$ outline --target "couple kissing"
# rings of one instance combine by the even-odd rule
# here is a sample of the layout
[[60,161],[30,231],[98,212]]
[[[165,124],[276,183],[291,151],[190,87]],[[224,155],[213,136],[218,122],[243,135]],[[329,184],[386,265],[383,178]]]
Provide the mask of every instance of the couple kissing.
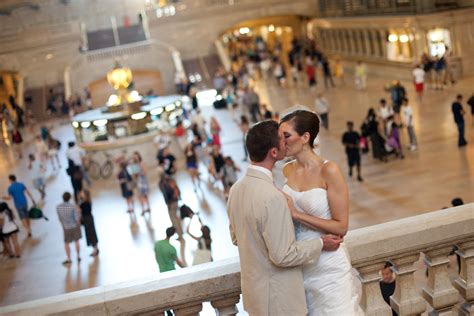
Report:
[[[241,280],[244,308],[250,315],[363,315],[359,305],[359,299],[351,271],[350,259],[342,239],[348,229],[349,199],[347,185],[337,165],[333,162],[324,160],[313,152],[313,143],[319,131],[319,118],[314,112],[303,110],[296,110],[284,116],[279,124],[273,121],[263,121],[252,126],[247,133],[245,143],[251,162],[246,173],[231,189],[227,205],[232,242],[238,246],[241,270]],[[295,158],[284,166],[283,171],[286,180],[282,192],[274,186],[272,171],[275,163],[286,157]]]

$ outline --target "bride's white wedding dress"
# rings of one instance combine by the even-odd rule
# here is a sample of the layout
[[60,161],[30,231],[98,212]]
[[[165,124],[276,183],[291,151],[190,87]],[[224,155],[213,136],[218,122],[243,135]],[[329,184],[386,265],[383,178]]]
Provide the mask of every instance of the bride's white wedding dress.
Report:
[[[347,250],[343,242],[337,251],[329,252],[323,251],[318,261],[303,267],[304,284],[309,315],[320,316],[326,315],[330,316],[337,315],[344,316],[363,315],[363,312],[359,306],[359,298],[354,278],[351,272],[351,267],[350,258]],[[327,197],[327,191],[322,188],[315,188],[307,191],[299,192],[294,190],[285,184],[283,191],[292,197],[296,208],[299,211],[319,218],[328,219],[332,218]],[[320,231],[314,230],[295,222],[296,240],[307,240],[320,238],[324,233]]]

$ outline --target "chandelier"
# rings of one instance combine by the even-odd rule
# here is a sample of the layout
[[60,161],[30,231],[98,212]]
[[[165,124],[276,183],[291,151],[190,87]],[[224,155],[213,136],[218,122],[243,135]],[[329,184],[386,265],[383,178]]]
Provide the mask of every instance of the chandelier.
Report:
[[132,81],[132,73],[130,69],[126,67],[122,67],[119,63],[120,62],[116,61],[114,69],[110,70],[107,74],[107,80],[110,85],[116,90],[120,91],[121,90],[125,90],[128,88]]

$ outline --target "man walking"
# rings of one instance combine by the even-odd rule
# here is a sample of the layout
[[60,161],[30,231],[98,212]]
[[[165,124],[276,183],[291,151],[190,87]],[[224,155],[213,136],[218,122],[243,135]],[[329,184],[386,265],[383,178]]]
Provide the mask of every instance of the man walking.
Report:
[[41,195],[41,199],[44,200],[46,194],[45,189],[45,182],[44,175],[46,171],[46,169],[41,161],[37,160],[34,154],[29,154],[29,164],[28,168],[31,172],[33,179],[33,186],[39,191]]
[[[69,167],[77,167],[79,168],[85,181],[86,181],[89,187],[92,185],[91,180],[89,179],[87,171],[84,166],[85,155],[85,151],[78,146],[75,142],[69,142],[68,144],[68,148],[66,152],[66,155],[69,163]],[[71,165],[72,162],[72,166]]]
[[64,242],[67,259],[61,263],[64,265],[68,265],[72,263],[71,256],[70,243],[74,242],[76,250],[77,257],[77,261],[80,262],[81,261],[80,254],[80,246],[79,241],[82,237],[81,232],[81,218],[79,209],[75,204],[70,203],[71,195],[68,191],[63,194],[63,202],[57,206],[57,210],[58,216],[64,232]]
[[413,151],[417,149],[417,142],[416,135],[414,130],[413,121],[413,111],[411,107],[407,98],[404,98],[402,103],[403,107],[403,112],[402,110],[404,124],[406,125],[409,136],[410,146],[409,144],[409,149]]
[[166,239],[155,242],[154,249],[156,261],[159,267],[160,272],[165,272],[175,270],[175,262],[182,268],[186,267],[185,266],[184,262],[180,260],[177,256],[177,252],[173,245],[170,244],[170,238],[175,235],[176,231],[175,227],[170,227],[166,229]]
[[454,119],[455,122],[458,128],[458,147],[462,147],[467,145],[467,142],[464,136],[465,128],[464,116],[465,112],[462,106],[462,102],[463,96],[460,94],[458,94],[454,103],[453,101],[452,107],[452,111]]
[[241,266],[241,280],[244,308],[251,315],[306,315],[307,311],[301,266],[314,260],[318,260],[321,250],[336,250],[343,239],[328,235],[315,240],[296,241],[293,224],[285,196],[274,187],[271,171],[276,161],[285,157],[284,138],[278,136],[278,123],[271,121],[263,121],[253,126],[247,133],[246,144],[251,163],[245,176],[232,186],[228,202],[228,210],[231,237],[234,244],[238,246]]
[[353,130],[354,123],[351,121],[347,121],[347,131],[343,135],[342,139],[342,143],[344,144],[347,157],[348,161],[349,171],[349,176],[352,177],[353,172],[352,170],[354,166],[356,166],[357,174],[357,181],[362,182],[363,180],[361,176],[361,163],[359,143],[360,143],[360,136],[357,132]]
[[20,182],[17,182],[16,175],[9,175],[10,186],[8,188],[8,196],[4,197],[5,200],[13,199],[16,208],[19,216],[26,231],[28,237],[32,237],[31,229],[31,225],[30,220],[28,216],[28,203],[26,198],[26,194],[31,200],[33,205],[36,204],[31,194],[24,184]]
[[315,112],[317,113],[321,120],[321,122],[323,126],[327,131],[328,129],[328,115],[330,106],[328,100],[324,97],[322,93],[318,93],[318,94],[315,101]]
[[243,97],[243,103],[246,107],[251,116],[253,122],[257,122],[260,118],[260,102],[258,94],[255,92],[253,88],[247,88],[247,90]]
[[178,205],[178,200],[180,196],[180,191],[177,185],[175,180],[169,176],[163,175],[159,183],[160,191],[161,189],[166,204],[168,209],[169,216],[173,226],[178,234],[179,240],[182,240],[183,238],[182,224],[177,215]]

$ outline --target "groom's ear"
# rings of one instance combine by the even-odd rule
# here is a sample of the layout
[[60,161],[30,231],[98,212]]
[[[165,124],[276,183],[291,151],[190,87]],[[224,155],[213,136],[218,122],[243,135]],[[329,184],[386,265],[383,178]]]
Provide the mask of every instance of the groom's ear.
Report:
[[270,157],[274,159],[278,157],[278,148],[274,147],[270,149],[268,155],[269,153]]

